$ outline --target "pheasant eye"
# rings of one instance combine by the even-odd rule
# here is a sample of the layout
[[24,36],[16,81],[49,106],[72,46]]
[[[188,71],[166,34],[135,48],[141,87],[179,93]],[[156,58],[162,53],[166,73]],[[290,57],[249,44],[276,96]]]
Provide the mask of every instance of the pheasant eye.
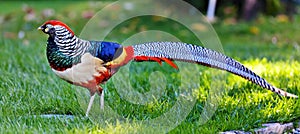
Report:
[[44,30],[47,34],[52,27],[53,29],[53,25],[49,24],[47,24],[45,29]]
[[46,27],[48,28],[52,28],[53,26],[51,24],[47,24]]

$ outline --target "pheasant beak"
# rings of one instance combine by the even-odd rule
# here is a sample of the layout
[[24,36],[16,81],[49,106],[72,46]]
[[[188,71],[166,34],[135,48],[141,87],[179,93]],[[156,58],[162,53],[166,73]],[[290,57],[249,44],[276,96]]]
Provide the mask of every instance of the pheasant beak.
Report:
[[40,28],[39,26],[37,30],[41,30],[45,32],[48,32],[49,30],[49,28],[43,28],[41,25]]
[[43,29],[41,25],[40,27],[37,28],[37,30],[42,30]]
[[37,30],[41,30],[47,33],[49,30],[49,28],[45,28],[42,26],[41,26],[37,28]]

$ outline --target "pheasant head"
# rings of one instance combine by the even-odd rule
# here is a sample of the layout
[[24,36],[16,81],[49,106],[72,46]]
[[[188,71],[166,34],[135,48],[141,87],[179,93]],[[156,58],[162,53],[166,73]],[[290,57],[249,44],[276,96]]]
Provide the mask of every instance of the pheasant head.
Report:
[[64,23],[60,21],[54,20],[50,20],[48,21],[47,21],[39,27],[38,26],[38,30],[40,30],[49,35],[49,37],[47,41],[47,57],[50,64],[52,68],[54,68],[58,70],[62,70],[58,68],[65,68],[71,67],[73,63],[74,64],[78,63],[82,54],[86,51],[89,46],[89,42],[78,38],[75,36],[73,31]]
[[39,27],[38,26],[38,30],[42,30],[43,32],[47,34],[51,37],[55,37],[57,35],[66,34],[70,34],[74,36],[74,33],[67,25],[60,21],[54,20],[50,20],[48,21],[47,21],[42,25]]

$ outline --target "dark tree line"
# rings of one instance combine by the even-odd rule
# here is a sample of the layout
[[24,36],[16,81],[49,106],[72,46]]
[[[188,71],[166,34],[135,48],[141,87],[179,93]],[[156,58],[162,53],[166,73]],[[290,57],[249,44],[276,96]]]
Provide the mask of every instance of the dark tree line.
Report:
[[[249,21],[255,19],[258,15],[259,14],[272,15],[274,16],[280,14],[285,14],[291,18],[289,19],[292,19],[294,14],[297,13],[297,5],[300,4],[300,0],[217,0],[216,11],[215,15],[221,18],[225,16],[224,12],[224,8],[229,7],[233,7],[235,10],[235,17],[241,20]],[[206,13],[209,1],[210,0],[183,0],[191,4],[198,9],[203,13]]]

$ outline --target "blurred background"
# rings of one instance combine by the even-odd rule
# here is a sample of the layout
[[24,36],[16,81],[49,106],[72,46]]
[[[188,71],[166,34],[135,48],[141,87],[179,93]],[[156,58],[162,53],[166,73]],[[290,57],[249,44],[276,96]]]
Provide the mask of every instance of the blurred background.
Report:
[[[273,16],[284,15],[291,20],[293,20],[295,14],[297,14],[297,6],[300,2],[299,0],[214,0],[216,1],[216,16],[223,20],[231,19],[232,23],[233,23],[237,21],[252,21],[256,19],[261,15],[268,16]],[[191,0],[184,0],[187,2],[191,4],[201,11],[203,13],[207,13],[208,6],[210,1],[208,0],[203,1]]]
[[[258,52],[261,50],[253,50],[255,45],[264,46],[268,45],[280,47],[284,46],[288,49],[296,49],[298,54],[299,48],[299,27],[298,0],[217,0],[213,12],[213,18],[211,21],[221,41],[225,47],[224,49],[231,49],[234,45],[235,49],[230,50],[229,56],[238,57],[251,57],[252,55],[256,55],[256,57],[263,57],[260,54],[252,53],[253,51]],[[44,1],[39,2],[27,1],[1,1],[2,6],[0,12],[0,23],[1,37],[7,39],[15,39],[22,40],[24,45],[28,45],[31,44],[32,38],[37,39],[37,35],[41,36],[40,32],[34,31],[37,27],[47,20],[54,19],[61,20],[71,26],[74,32],[79,34],[84,26],[92,16],[93,17],[101,8],[114,1],[90,2],[77,1],[73,2],[63,1],[65,2],[57,1],[50,2]],[[156,25],[168,26],[167,23],[153,23],[156,22],[164,22],[163,19],[158,19],[157,17],[149,18],[137,19],[128,23],[122,28],[118,28],[122,34],[117,36],[121,36],[147,30],[147,28]],[[209,0],[185,0],[206,15],[208,10]],[[271,57],[281,59],[284,57],[287,59],[299,57],[296,53],[292,53],[293,57],[278,56],[274,55]],[[247,51],[241,55],[237,54],[242,48],[236,47],[243,45]],[[118,6],[110,15],[114,17],[118,17]],[[188,11],[181,11],[188,13],[194,13],[193,9]],[[195,24],[195,29],[201,29],[201,26]],[[168,6],[168,2],[162,2],[164,6]],[[105,26],[107,22],[104,20],[101,25]],[[273,59],[269,56],[264,56],[268,58]],[[179,31],[173,34],[181,33]],[[177,2],[175,0],[169,2]],[[180,7],[174,7],[177,8],[180,10]],[[273,47],[266,47],[271,49]],[[116,39],[119,37],[113,37]]]
[[[39,2],[23,0],[24,1],[0,1],[0,108],[0,131],[5,130],[12,133],[25,131],[30,133],[41,132],[46,128],[48,133],[59,132],[68,132],[73,133],[94,131],[99,132],[125,132],[132,133],[139,129],[139,124],[132,125],[108,124],[108,127],[96,126],[89,121],[81,118],[70,121],[60,120],[35,119],[21,118],[25,116],[45,114],[63,114],[79,116],[84,114],[77,101],[75,91],[70,89],[75,88],[56,77],[51,71],[45,54],[47,35],[36,29],[47,20],[54,19],[61,20],[71,27],[75,34],[79,35],[82,29],[89,20],[93,16],[104,7],[114,1],[109,0],[101,1],[39,1]],[[236,59],[262,76],[276,86],[281,87],[285,90],[299,95],[300,62],[300,29],[299,0],[217,0],[212,4],[214,0],[184,0],[206,15],[210,6],[212,15],[211,22],[222,43],[225,54]],[[283,99],[242,79],[232,75],[226,75],[225,81],[226,87],[226,93],[223,97],[217,110],[212,119],[206,124],[200,127],[196,123],[201,114],[211,82],[211,75],[219,71],[205,69],[202,68],[200,84],[201,88],[194,93],[199,99],[193,110],[182,124],[172,132],[178,132],[187,131],[191,133],[195,131],[202,133],[215,133],[223,131],[236,129],[250,131],[266,122],[299,122],[300,114],[299,108],[300,100]],[[107,41],[121,42],[136,33],[153,29],[163,30],[176,36],[184,42],[200,45],[195,39],[191,32],[168,20],[157,16],[133,18],[121,24],[110,33]],[[163,100],[164,104],[158,103],[153,103],[144,107],[134,106],[125,102],[112,93],[108,93],[106,100],[108,105],[115,106],[118,111],[126,116],[135,117],[146,120],[152,116],[158,116],[174,104],[173,100]],[[144,74],[134,77],[134,82],[137,86],[146,87],[150,85],[144,77],[150,74],[145,69],[159,68],[161,66],[151,63],[139,66]],[[116,6],[108,15],[112,18],[120,17],[120,8],[133,8],[132,3],[128,2],[124,7]],[[155,6],[169,6],[167,2],[176,2],[176,0],[163,1],[161,5],[151,5],[155,11]],[[203,30],[203,25],[194,22],[193,30]],[[195,13],[194,8],[181,13],[191,14]],[[105,28],[108,22],[104,20],[98,23]],[[113,91],[108,83],[109,91]],[[140,10],[144,7],[134,7]],[[174,8],[180,10],[180,6]]]

